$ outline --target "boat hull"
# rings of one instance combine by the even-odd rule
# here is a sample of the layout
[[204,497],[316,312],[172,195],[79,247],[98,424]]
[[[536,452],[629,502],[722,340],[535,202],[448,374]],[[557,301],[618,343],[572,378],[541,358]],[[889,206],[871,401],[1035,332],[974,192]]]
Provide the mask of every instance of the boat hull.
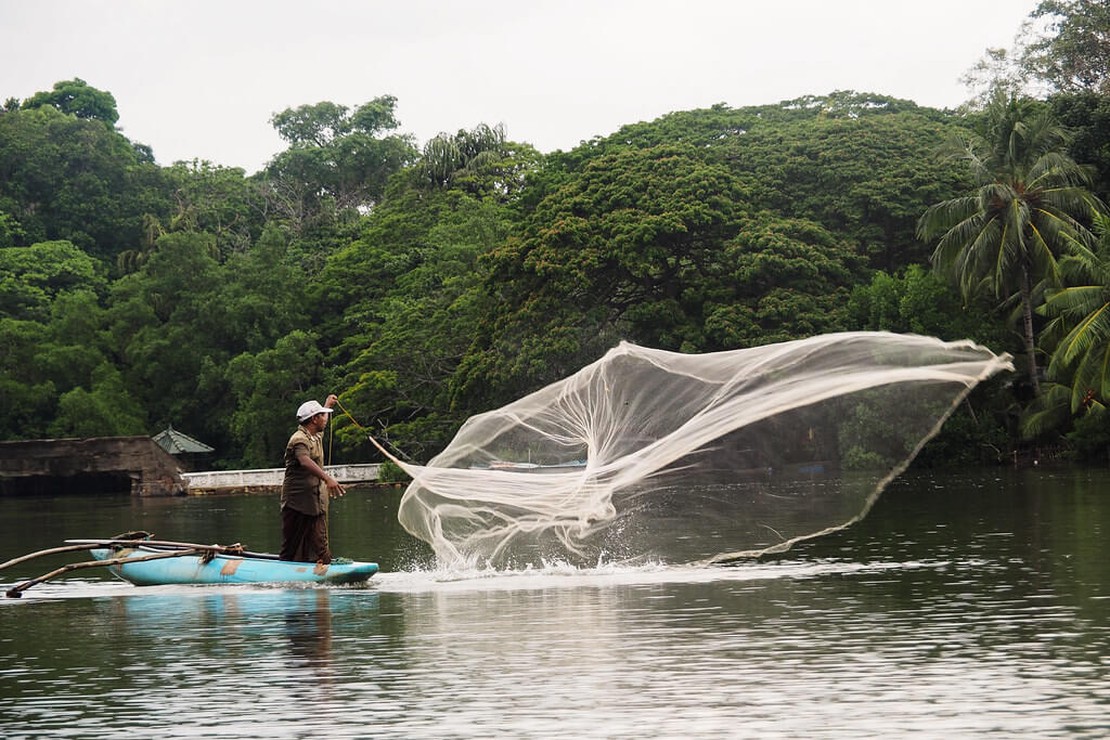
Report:
[[[345,584],[365,582],[378,571],[377,563],[359,562],[334,562],[327,565],[232,555],[216,554],[211,559],[198,555],[189,555],[109,566],[109,572],[122,579],[138,586],[159,585],[296,583]],[[106,548],[89,549],[92,557],[98,560],[148,555],[166,551],[155,548],[140,547],[117,550]]]

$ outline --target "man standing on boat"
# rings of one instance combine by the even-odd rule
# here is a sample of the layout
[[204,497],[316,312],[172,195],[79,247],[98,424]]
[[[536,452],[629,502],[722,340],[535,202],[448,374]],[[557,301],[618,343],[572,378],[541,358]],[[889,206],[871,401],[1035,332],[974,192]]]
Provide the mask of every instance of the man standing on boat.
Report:
[[345,489],[324,469],[323,434],[338,398],[334,394],[328,396],[323,406],[315,400],[306,401],[297,410],[298,429],[291,436],[284,453],[285,471],[281,493],[282,541],[280,559],[327,564],[331,562],[327,519],[329,497],[344,495]]

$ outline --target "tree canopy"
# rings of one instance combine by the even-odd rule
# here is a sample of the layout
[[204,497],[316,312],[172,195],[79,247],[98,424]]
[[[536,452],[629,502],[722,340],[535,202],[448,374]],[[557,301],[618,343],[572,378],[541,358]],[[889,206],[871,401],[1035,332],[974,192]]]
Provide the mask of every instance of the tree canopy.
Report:
[[84,80],[76,78],[72,80],[56,83],[51,91],[38,93],[23,102],[22,109],[32,109],[50,105],[62,112],[83,119],[99,120],[113,128],[119,117],[116,101],[112,94],[89,86]]
[[[287,108],[270,119],[285,146],[256,176],[196,159],[158,167],[148,149],[120,134],[114,97],[74,79],[0,111],[0,439],[152,433],[171,424],[217,448],[218,467],[275,467],[300,401],[337,392],[343,405],[329,443],[336,460],[364,460],[373,454],[365,434],[374,433],[417,459],[441,450],[464,420],[570,374],[622,340],[685,353],[725,350],[843,330],[882,329],[979,340],[1001,351],[1022,350],[1045,361],[1053,385],[1084,397],[1101,344],[1082,332],[1105,289],[1102,250],[1084,235],[1092,216],[1071,206],[1094,203],[1110,177],[1105,99],[1092,89],[1035,102],[1014,98],[1008,120],[977,111],[942,111],[881,95],[840,90],[761,106],[676,111],[546,155],[487,122],[438,135],[421,145],[403,132],[390,94],[353,106],[327,101]],[[979,433],[996,449],[1024,399],[1000,391],[986,401],[992,411],[960,425],[962,446]],[[1009,331],[1004,309],[1012,296],[1028,297],[1025,326],[1048,331]],[[962,139],[961,161],[939,156],[943,143]],[[931,256],[960,275],[955,285],[931,269]],[[1063,425],[1103,402],[1066,408]]]

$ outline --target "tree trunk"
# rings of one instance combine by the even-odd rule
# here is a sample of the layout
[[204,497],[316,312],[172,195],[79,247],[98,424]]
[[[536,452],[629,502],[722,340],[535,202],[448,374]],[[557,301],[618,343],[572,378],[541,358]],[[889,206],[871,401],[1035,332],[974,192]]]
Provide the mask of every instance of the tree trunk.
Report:
[[1020,298],[1022,307],[1023,335],[1028,364],[1030,380],[1034,396],[1039,396],[1038,366],[1035,351],[1035,340],[1033,322],[1033,311],[1029,272],[1023,269],[1021,280]]

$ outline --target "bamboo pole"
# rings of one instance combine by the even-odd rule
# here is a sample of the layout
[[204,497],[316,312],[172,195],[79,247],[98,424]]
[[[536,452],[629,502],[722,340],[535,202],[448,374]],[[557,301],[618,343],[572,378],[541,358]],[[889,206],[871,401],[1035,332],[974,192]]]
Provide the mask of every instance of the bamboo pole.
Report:
[[75,544],[61,547],[57,547],[39,551],[15,558],[0,564],[0,571],[4,569],[35,558],[63,553],[90,549],[88,545],[79,545]]
[[124,557],[101,560],[87,561],[69,564],[41,576],[23,582],[6,591],[6,596],[10,598],[21,598],[22,592],[33,586],[68,572],[81,569],[95,567],[107,567],[131,563],[201,554],[211,549],[180,549],[167,552],[154,553],[137,557]]
[[134,547],[145,546],[160,548],[188,548],[215,552],[220,554],[239,555],[255,558],[279,560],[279,556],[271,553],[258,553],[246,551],[243,545],[239,543],[226,546],[215,544],[206,544],[183,542],[149,539],[139,540],[111,539],[69,539],[64,542],[81,545],[86,549],[95,546],[105,547],[126,546]]

